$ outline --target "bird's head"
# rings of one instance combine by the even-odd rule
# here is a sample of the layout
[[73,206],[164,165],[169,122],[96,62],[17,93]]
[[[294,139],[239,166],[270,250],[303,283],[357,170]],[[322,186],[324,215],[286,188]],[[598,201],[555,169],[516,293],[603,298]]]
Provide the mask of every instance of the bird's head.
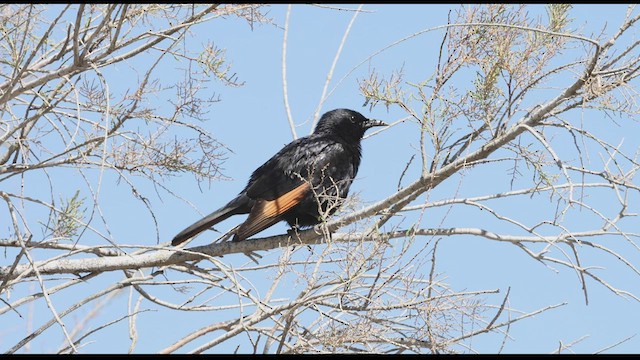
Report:
[[353,110],[345,109],[337,109],[326,112],[322,115],[315,128],[314,133],[321,134],[330,134],[353,140],[361,140],[367,129],[377,126],[387,126],[387,124],[379,120],[368,119],[358,112]]

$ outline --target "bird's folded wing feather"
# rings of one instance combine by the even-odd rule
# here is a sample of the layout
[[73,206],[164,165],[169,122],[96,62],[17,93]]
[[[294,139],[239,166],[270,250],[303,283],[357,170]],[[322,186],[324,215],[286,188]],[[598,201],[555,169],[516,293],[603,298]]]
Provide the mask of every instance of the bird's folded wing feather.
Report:
[[267,228],[281,220],[281,215],[299,203],[310,189],[309,183],[305,182],[274,200],[257,200],[250,213],[247,219],[238,229],[234,238],[235,241],[243,240]]

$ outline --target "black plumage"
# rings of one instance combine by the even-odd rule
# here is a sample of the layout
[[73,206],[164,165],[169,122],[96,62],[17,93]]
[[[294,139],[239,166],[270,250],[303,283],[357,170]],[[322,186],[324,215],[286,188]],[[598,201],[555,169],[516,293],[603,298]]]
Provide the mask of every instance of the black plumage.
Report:
[[172,245],[177,245],[233,215],[242,214],[250,214],[235,232],[233,241],[243,240],[283,220],[287,221],[292,227],[302,227],[316,225],[322,221],[322,216],[334,213],[347,196],[351,184],[357,173],[361,158],[361,148],[360,144],[366,130],[375,126],[385,126],[385,122],[368,119],[358,112],[346,109],[338,109],[327,112],[322,116],[311,135],[297,139],[286,145],[277,153],[253,172],[245,188],[229,203],[188,227],[173,238]]

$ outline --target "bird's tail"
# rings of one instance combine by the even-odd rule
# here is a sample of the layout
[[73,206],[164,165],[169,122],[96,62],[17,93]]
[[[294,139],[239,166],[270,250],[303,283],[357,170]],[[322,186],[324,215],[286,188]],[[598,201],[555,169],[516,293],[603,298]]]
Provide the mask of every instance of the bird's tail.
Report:
[[171,244],[174,246],[178,245],[187,240],[210,228],[216,224],[224,220],[233,215],[240,214],[249,213],[251,207],[250,203],[252,200],[242,193],[226,205],[194,223],[176,235],[172,240]]

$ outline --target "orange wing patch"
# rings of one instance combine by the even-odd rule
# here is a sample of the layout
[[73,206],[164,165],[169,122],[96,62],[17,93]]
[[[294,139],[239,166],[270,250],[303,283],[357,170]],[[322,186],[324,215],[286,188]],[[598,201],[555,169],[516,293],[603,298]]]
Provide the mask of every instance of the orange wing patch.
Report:
[[310,189],[310,183],[304,183],[299,186],[277,198],[269,201],[263,200],[257,200],[250,213],[247,219],[238,229],[234,237],[233,241],[241,241],[267,228],[281,220],[280,216],[299,203]]

